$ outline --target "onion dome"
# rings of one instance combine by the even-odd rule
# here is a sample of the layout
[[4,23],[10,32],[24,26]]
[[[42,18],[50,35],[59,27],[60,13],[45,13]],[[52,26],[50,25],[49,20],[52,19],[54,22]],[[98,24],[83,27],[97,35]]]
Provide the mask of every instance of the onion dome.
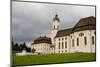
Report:
[[53,19],[53,21],[60,21],[60,18],[59,20],[57,13]]

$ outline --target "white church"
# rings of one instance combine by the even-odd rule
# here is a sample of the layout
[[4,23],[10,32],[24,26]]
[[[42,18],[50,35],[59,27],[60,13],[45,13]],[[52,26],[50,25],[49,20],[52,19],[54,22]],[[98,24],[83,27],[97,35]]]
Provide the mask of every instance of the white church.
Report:
[[72,28],[64,29],[61,30],[59,29],[60,25],[60,20],[57,14],[56,14],[54,18],[53,19],[52,23],[51,38],[45,36],[41,36],[34,40],[32,44],[32,49],[33,47],[36,51],[34,52],[43,54],[58,53],[71,53],[80,52],[84,52],[95,53],[96,51],[95,47],[96,49],[96,18],[92,16],[79,19],[78,23]]

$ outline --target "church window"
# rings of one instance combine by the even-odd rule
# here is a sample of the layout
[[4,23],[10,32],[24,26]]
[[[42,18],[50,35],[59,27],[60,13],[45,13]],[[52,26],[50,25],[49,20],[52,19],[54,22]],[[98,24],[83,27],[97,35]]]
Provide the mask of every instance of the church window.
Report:
[[84,36],[84,33],[80,33],[79,36]]
[[59,50],[60,48],[60,41],[59,43]]
[[72,39],[72,36],[71,37]]
[[74,39],[72,39],[72,47],[74,47]]
[[77,46],[79,46],[79,38],[77,38]]
[[64,39],[63,37],[62,40]]
[[65,42],[65,48],[67,48],[67,42]]
[[92,36],[92,43],[94,46],[94,36]]
[[60,42],[60,37],[59,40]]
[[63,45],[64,45],[62,41],[62,50],[64,47]]
[[86,46],[87,44],[87,39],[88,38],[84,37],[84,42]]
[[65,40],[67,40],[67,37],[65,37]]

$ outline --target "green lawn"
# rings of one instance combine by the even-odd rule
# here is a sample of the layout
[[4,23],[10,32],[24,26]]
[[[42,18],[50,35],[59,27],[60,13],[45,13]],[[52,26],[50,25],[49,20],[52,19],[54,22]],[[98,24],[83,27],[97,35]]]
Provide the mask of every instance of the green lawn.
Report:
[[95,61],[96,59],[95,53],[68,53],[64,54],[54,54],[40,55],[34,55],[28,56],[30,55],[26,56],[17,56],[13,55],[13,60],[12,58],[13,62],[13,65],[21,65],[34,64],[32,65],[37,64],[42,64],[55,63],[63,63],[67,62],[65,63],[70,62],[77,62],[86,61],[84,62],[89,61]]

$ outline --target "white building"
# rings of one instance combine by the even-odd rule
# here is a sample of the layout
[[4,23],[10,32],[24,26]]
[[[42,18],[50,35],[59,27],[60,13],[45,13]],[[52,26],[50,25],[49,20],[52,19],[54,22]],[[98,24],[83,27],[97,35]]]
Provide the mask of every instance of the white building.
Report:
[[51,42],[51,38],[45,37],[47,36],[41,37],[41,36],[35,40],[34,39],[34,43],[31,45],[33,46],[32,49],[33,47],[36,51],[34,52],[38,53],[47,54],[55,52],[54,51],[54,47],[53,47]]
[[[72,28],[67,29],[59,30],[60,24],[60,18],[59,20],[57,13],[53,19],[52,26],[51,36],[51,40],[50,38],[46,37],[40,37],[40,40],[38,39],[35,40],[33,46],[34,49],[35,47],[36,51],[36,52],[45,53],[68,53],[83,52],[92,52],[94,53],[96,49],[95,50],[96,42],[95,40],[96,36],[96,18],[92,16],[80,19],[78,23]],[[40,41],[42,42],[38,42],[37,44],[36,40]],[[49,38],[49,41],[50,42],[45,42],[48,41]],[[50,47],[51,46],[53,47]]]

